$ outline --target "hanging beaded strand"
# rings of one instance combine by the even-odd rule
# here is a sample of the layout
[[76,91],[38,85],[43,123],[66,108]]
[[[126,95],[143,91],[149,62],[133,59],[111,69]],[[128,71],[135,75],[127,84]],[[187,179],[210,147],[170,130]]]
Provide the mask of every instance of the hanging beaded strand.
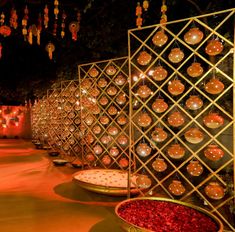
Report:
[[38,17],[37,32],[37,44],[40,45],[42,27],[42,17],[40,13]]
[[162,3],[161,10],[162,16],[161,14],[160,24],[164,25],[164,27],[167,22],[167,17],[166,13],[167,9],[166,0],[163,0]]
[[47,28],[48,28],[49,16],[49,10],[47,5],[45,5],[44,12],[44,27]]
[[18,16],[16,11],[13,7],[11,11],[10,23],[10,27],[13,27],[15,30],[18,26],[18,21],[17,23]]
[[27,29],[28,19],[28,15],[29,13],[27,5],[26,5],[24,9],[24,16],[22,20],[22,33],[24,37],[24,41],[28,40],[27,39],[27,33],[28,33]]
[[62,14],[61,30],[61,38],[63,39],[65,35],[65,21],[67,17],[66,13],[65,12],[64,10]]
[[139,28],[141,28],[143,22],[142,13],[142,8],[139,1],[138,3],[137,1],[136,11],[136,15],[137,17],[136,22],[136,26]]

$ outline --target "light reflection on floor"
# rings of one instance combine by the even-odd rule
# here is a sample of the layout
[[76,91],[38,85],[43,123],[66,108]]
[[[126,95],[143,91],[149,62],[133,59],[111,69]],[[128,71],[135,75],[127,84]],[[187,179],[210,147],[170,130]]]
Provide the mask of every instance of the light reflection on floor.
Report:
[[113,206],[124,198],[115,198],[104,196],[81,189],[72,181],[72,174],[78,170],[71,167],[55,167],[51,161],[52,157],[48,157],[46,150],[35,150],[30,141],[16,140],[0,140],[0,231],[7,232],[73,232],[104,232],[108,231],[117,232],[121,230],[117,224]]

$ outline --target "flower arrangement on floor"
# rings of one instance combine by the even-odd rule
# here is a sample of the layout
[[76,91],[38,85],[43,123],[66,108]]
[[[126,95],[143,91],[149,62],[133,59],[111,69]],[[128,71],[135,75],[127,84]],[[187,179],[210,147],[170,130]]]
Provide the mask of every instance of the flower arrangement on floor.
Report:
[[223,231],[219,227],[217,222],[213,218],[198,210],[187,206],[172,202],[166,201],[155,200],[145,199],[138,199],[134,200],[132,199],[123,202],[117,206],[116,211],[117,215],[123,220],[129,224],[135,226],[141,230],[137,231],[142,231],[173,232],[214,232]]

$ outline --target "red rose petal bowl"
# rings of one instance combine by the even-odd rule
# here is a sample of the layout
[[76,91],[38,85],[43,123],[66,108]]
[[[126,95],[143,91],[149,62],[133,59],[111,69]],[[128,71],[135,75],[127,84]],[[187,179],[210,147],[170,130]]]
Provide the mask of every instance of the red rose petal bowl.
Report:
[[221,221],[215,216],[206,210],[197,206],[187,203],[176,200],[164,198],[152,197],[141,197],[139,198],[134,198],[122,201],[115,208],[115,212],[121,227],[124,231],[153,232],[161,232],[165,231],[174,232],[178,231],[185,232],[195,232],[199,231],[208,232],[223,232],[223,225]]

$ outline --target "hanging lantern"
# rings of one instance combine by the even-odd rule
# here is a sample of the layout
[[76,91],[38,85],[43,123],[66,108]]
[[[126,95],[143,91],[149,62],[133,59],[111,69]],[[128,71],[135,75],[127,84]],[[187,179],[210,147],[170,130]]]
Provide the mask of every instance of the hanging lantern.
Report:
[[178,127],[182,126],[185,122],[185,118],[182,113],[178,111],[173,111],[175,112],[171,112],[168,117],[167,120],[170,126],[177,128]]
[[111,76],[114,75],[117,71],[116,67],[114,65],[110,65],[106,68],[105,72],[109,75]]
[[187,165],[186,169],[189,174],[193,176],[197,176],[196,177],[201,175],[203,171],[203,167],[199,162],[198,160],[191,160],[189,164]]
[[214,95],[219,94],[224,90],[224,85],[217,77],[213,76],[205,85],[205,90],[206,92]]
[[168,109],[168,104],[163,100],[165,99],[159,98],[158,98],[153,102],[152,107],[153,111],[155,111],[157,113],[162,113]]
[[0,27],[0,35],[3,35],[5,37],[10,36],[11,32],[11,28],[7,26],[3,25]]
[[202,75],[204,71],[200,63],[196,62],[193,62],[187,69],[187,73],[189,76],[195,78],[193,77],[198,77]]
[[185,87],[183,83],[181,83],[181,80],[175,79],[171,81],[170,81],[168,85],[168,91],[174,96],[175,96],[179,95],[183,93],[185,89]]
[[200,43],[203,38],[204,35],[202,31],[200,31],[200,29],[196,27],[191,28],[188,32],[185,33],[184,38],[185,42],[191,45],[194,45]]
[[48,53],[50,59],[52,59],[52,55],[55,49],[54,43],[53,45],[50,41],[46,46],[46,50]]
[[182,61],[184,57],[184,52],[179,48],[174,48],[172,49],[171,50],[171,51],[168,56],[168,59],[173,63],[178,63]]
[[143,3],[143,8],[146,12],[148,10],[149,6],[149,1],[148,0],[144,0]]
[[124,157],[122,157],[118,162],[120,166],[120,167],[124,168],[128,167],[129,163],[128,159]]
[[158,81],[162,81],[163,80],[167,77],[168,73],[167,71],[163,66],[159,65],[158,66],[154,68],[151,74],[151,76],[152,76],[154,80]]
[[80,28],[79,23],[75,21],[71,22],[69,25],[69,29],[72,34],[72,40],[77,41],[77,34]]
[[214,200],[219,200],[223,198],[225,194],[226,193],[224,188],[220,183],[215,181],[212,181],[208,183],[204,189],[205,192],[208,197]]
[[151,137],[154,142],[159,143],[160,143],[166,140],[168,136],[167,132],[162,129],[164,128],[157,127],[159,128],[155,128],[153,132],[151,133]]
[[179,144],[177,143],[173,143],[175,144],[171,144],[167,149],[167,153],[171,158],[176,159],[180,159],[184,157],[186,152],[185,148]]
[[204,151],[204,153],[203,151],[205,157],[211,161],[217,161],[221,159],[221,157],[222,159],[225,153],[224,152],[218,145],[214,144],[209,144]]
[[152,39],[153,44],[159,47],[161,47],[168,41],[168,37],[165,33],[164,30],[160,30],[156,32]]
[[195,95],[191,95],[186,101],[185,105],[187,106],[185,107],[191,110],[196,110],[200,109],[203,105],[203,101],[202,100],[199,96]]
[[168,187],[168,189],[172,194],[176,196],[179,196],[183,195],[186,190],[185,188],[181,182],[182,181],[176,180],[172,180],[172,181]]
[[149,53],[145,51],[141,51],[137,59],[138,64],[142,65],[143,66],[148,65],[150,62],[152,58],[152,57]]
[[150,155],[152,150],[152,149],[148,144],[143,142],[144,143],[139,143],[136,149],[136,153],[141,157],[146,157]]
[[165,161],[163,160],[165,159],[160,158],[156,158],[154,162],[152,164],[153,169],[157,172],[163,172],[167,169],[167,165]]
[[138,175],[138,177],[136,179],[136,183],[139,188],[143,188],[146,189],[150,187],[152,183],[151,179],[146,175]]
[[210,113],[203,118],[203,122],[208,128],[215,129],[221,127],[224,123],[224,118],[222,116],[215,112],[208,112]]
[[221,53],[222,52],[224,47],[222,43],[219,39],[215,38],[217,39],[214,39],[210,40],[205,49],[205,51],[208,55],[213,56],[215,56]]
[[151,94],[152,92],[152,90],[146,85],[142,85],[138,88],[137,92],[138,96],[139,96],[144,99],[148,98]]
[[44,27],[47,28],[48,28],[49,17],[49,13],[48,15],[49,12],[49,9],[48,9],[47,5],[45,5],[44,12]]
[[88,73],[89,73],[90,76],[94,78],[98,76],[99,75],[99,71],[94,67],[90,69]]

